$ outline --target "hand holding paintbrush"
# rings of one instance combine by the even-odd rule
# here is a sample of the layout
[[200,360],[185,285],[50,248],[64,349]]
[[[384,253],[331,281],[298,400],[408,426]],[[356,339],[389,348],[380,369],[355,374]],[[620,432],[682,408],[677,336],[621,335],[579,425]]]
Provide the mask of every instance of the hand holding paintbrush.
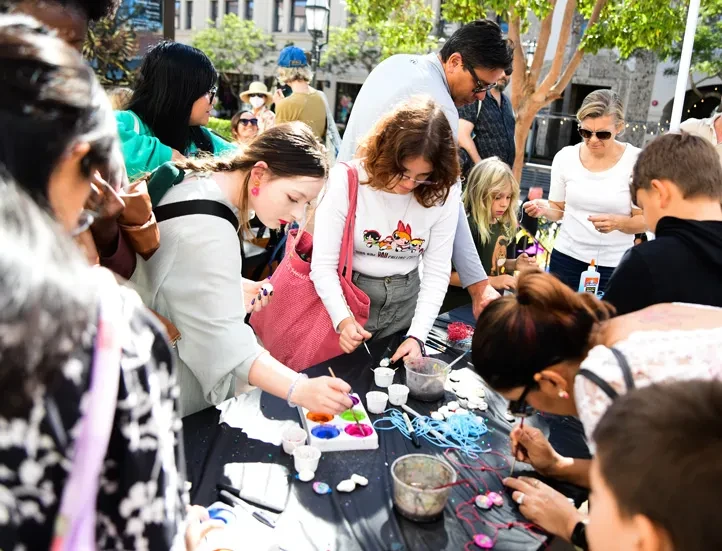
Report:
[[[352,405],[350,409],[348,410],[350,411],[352,416],[358,427],[361,434],[364,434],[364,432],[354,410]],[[329,365],[328,369],[330,374],[333,378],[337,378],[332,368]]]

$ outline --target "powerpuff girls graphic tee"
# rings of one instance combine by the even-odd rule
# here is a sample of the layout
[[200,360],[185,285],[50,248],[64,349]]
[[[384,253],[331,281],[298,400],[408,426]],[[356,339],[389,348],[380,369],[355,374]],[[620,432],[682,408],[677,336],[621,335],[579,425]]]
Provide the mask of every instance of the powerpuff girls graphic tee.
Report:
[[[460,196],[460,185],[453,186],[445,203],[428,208],[423,207],[412,194],[402,195],[374,189],[364,184],[369,179],[360,161],[356,160],[349,163],[358,170],[359,182],[358,200],[355,221],[353,271],[372,277],[383,277],[406,274],[418,268],[422,256],[421,287],[415,313],[409,334],[421,339],[425,339],[441,306],[449,282],[453,244],[458,219]],[[349,315],[343,295],[337,271],[343,232],[349,207],[347,167],[339,163],[331,171],[325,194],[316,210],[311,277],[335,327]]]

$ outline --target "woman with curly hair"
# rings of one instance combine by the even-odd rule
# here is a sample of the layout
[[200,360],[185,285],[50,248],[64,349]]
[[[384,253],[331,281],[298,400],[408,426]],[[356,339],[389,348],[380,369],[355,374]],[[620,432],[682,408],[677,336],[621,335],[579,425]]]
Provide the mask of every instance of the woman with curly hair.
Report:
[[[347,353],[353,352],[364,340],[383,337],[406,330],[406,337],[392,358],[421,356],[424,342],[440,309],[450,277],[451,258],[460,198],[460,186],[454,186],[459,174],[457,155],[451,128],[441,107],[429,98],[419,98],[403,104],[380,120],[362,145],[360,158],[332,169],[328,184],[327,196],[320,201],[316,215],[311,277],[334,325],[340,333],[340,346]],[[337,271],[343,231],[348,213],[349,175],[358,177],[359,184],[354,233],[353,282],[370,297],[370,317],[365,327],[360,325],[347,309]],[[419,264],[423,257],[423,282],[420,278]]]

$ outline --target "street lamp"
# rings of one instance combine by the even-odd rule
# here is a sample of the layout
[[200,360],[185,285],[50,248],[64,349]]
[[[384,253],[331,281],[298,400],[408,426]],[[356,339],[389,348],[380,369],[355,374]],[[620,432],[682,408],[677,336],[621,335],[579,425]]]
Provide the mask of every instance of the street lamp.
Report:
[[[312,38],[312,69],[314,76],[314,85],[316,80],[316,73],[320,60],[321,49],[327,44],[328,39],[330,12],[329,0],[307,0],[305,9],[306,27]],[[320,42],[325,36],[325,42]]]

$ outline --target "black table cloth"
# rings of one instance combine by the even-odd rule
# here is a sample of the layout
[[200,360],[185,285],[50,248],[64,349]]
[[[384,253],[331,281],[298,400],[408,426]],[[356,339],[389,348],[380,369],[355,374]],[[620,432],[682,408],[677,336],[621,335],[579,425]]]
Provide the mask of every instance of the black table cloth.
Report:
[[[475,481],[483,477],[491,491],[500,492],[504,498],[504,506],[481,512],[482,518],[499,525],[525,520],[494,474],[458,468],[459,478],[472,479],[476,488],[465,485],[454,486],[442,520],[427,524],[414,523],[401,517],[392,509],[392,480],[389,467],[397,457],[413,453],[424,453],[442,456],[443,450],[422,439],[422,449],[415,447],[396,430],[379,430],[379,450],[323,453],[314,481],[327,482],[333,489],[332,494],[320,496],[313,492],[311,484],[294,479],[293,459],[282,451],[281,447],[250,439],[240,430],[218,423],[219,411],[213,407],[184,418],[184,436],[188,473],[192,486],[192,503],[206,506],[218,499],[217,483],[239,484],[238,480],[230,480],[224,476],[224,466],[229,463],[272,463],[284,466],[289,470],[290,490],[284,512],[277,518],[281,547],[286,551],[324,550],[335,551],[422,551],[463,550],[476,533],[494,536],[494,529],[477,521],[473,529],[458,519],[454,510],[457,505],[474,497],[484,485]],[[365,402],[365,392],[376,389],[371,368],[379,361],[388,345],[393,350],[401,337],[370,344],[373,361],[362,346],[352,354],[338,357],[306,371],[310,377],[328,374],[328,366],[332,367],[337,376],[346,380]],[[509,454],[509,433],[513,425],[505,419],[506,401],[491,391],[487,391],[488,411],[481,414],[489,430],[483,439],[494,451]],[[516,528],[499,530],[494,550],[535,550],[541,548],[547,538]],[[572,423],[556,422],[549,437],[561,454],[584,457],[579,427]],[[260,407],[267,418],[292,420],[300,423],[299,410],[289,408],[284,401],[263,393]],[[369,485],[348,494],[336,492],[335,485],[355,473],[368,478]],[[440,316],[436,326],[444,331],[449,320],[471,322],[471,308],[462,308]],[[424,415],[454,398],[448,391],[445,400],[431,404],[409,399],[408,405]],[[586,492],[576,487],[545,480],[579,503],[586,498]],[[500,470],[502,476],[508,476],[509,468],[501,458],[486,453],[481,459]],[[549,424],[545,416],[537,415],[526,421],[548,432]],[[437,357],[446,361],[454,360],[460,352],[450,349]],[[516,473],[534,474],[528,465],[517,463]],[[485,464],[459,455],[453,456],[470,466]],[[402,366],[396,373],[395,382],[404,382],[404,370]],[[455,367],[471,367],[464,358]],[[371,415],[372,422],[384,415]]]

